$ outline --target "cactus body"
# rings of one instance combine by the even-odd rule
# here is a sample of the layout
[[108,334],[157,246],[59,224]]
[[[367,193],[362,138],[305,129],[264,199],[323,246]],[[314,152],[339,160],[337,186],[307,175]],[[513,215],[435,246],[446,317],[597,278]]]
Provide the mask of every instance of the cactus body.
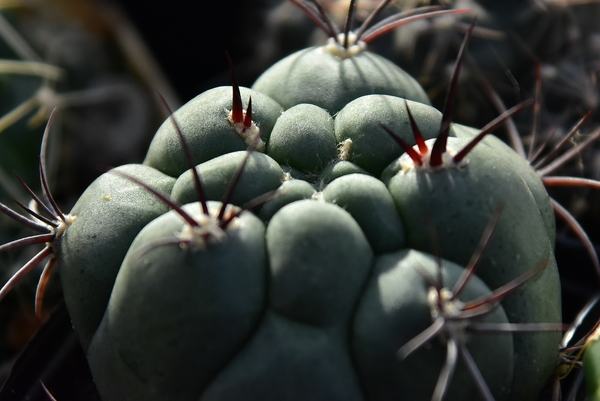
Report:
[[[399,171],[389,179],[388,184],[406,228],[409,247],[429,251],[431,241],[423,221],[424,216],[430,214],[437,227],[445,227],[439,232],[442,257],[464,265],[471,259],[471,251],[475,246],[494,209],[500,204],[505,204],[505,210],[496,231],[497,236],[488,249],[478,273],[490,288],[496,288],[541,262],[548,261],[549,266],[541,275],[505,299],[503,304],[511,322],[560,322],[560,284],[552,249],[540,212],[530,190],[518,173],[500,152],[485,146],[478,146],[469,155],[465,166],[431,171]],[[515,340],[517,374],[513,393],[517,399],[529,399],[538,389],[531,389],[531,382],[543,383],[542,377],[547,377],[551,372],[559,333],[544,333],[531,337],[523,336]],[[448,147],[458,152],[466,143],[463,138],[449,138]],[[400,170],[400,160],[391,164],[383,175],[388,177],[392,171]],[[548,293],[555,294],[551,302],[538,302]],[[548,359],[532,357],[538,353]],[[538,365],[532,370],[531,364]]]
[[[73,324],[84,347],[87,348],[104,314],[116,276],[126,253],[131,243],[140,230],[153,219],[165,213],[169,209],[152,195],[135,183],[111,173],[105,173],[89,186],[72,210],[78,219],[69,227],[69,235],[64,237],[59,246],[58,255],[65,298]],[[130,174],[141,180],[148,180],[152,185],[166,193],[170,192],[175,182],[173,178],[167,176],[152,168],[141,165],[126,165],[116,168],[120,171]]]
[[[231,203],[239,206],[269,191],[277,189],[282,183],[284,179],[284,174],[279,164],[267,155],[255,152],[250,156],[232,196]],[[229,184],[238,170],[247,154],[244,150],[225,154],[203,163],[196,168],[201,178],[205,191],[208,200],[222,200]],[[194,202],[197,198],[192,171],[188,170],[179,177],[176,181],[171,194],[172,198],[182,204]]]
[[264,220],[268,221],[278,210],[289,203],[299,200],[311,198],[316,192],[315,188],[309,183],[303,180],[289,179],[291,180],[284,181],[278,189],[280,195],[263,205],[260,211],[260,217]]
[[[514,152],[491,136],[458,158],[479,130],[450,123],[451,109],[435,110],[418,82],[393,63],[369,51],[335,53],[329,47],[312,47],[288,56],[265,72],[251,88],[219,87],[200,94],[174,113],[156,132],[143,164],[118,168],[129,177],[105,174],[84,193],[71,213],[78,218],[61,236],[49,234],[63,272],[63,286],[73,323],[86,350],[92,373],[104,401],[131,400],[249,400],[370,400],[486,399],[528,401],[535,398],[557,364],[559,333],[508,333],[504,329],[526,324],[558,323],[561,319],[560,288],[554,253],[555,228],[551,202],[537,173]],[[502,333],[480,333],[483,323]],[[492,229],[488,229],[500,206],[503,210]]]
[[[556,236],[556,225],[554,211],[546,190],[538,175],[528,162],[517,154],[505,143],[493,135],[487,135],[481,143],[497,151],[502,152],[502,156],[515,168],[530,190],[542,216],[550,242],[554,247]],[[463,125],[453,124],[454,131],[459,138],[466,138],[471,139],[479,133],[480,131]]]
[[298,104],[283,113],[274,126],[268,145],[267,153],[280,163],[304,172],[316,174],[337,157],[337,143],[333,127],[333,119],[325,110],[310,104]]
[[429,105],[429,99],[419,84],[408,74],[388,60],[368,51],[363,51],[354,56],[342,59],[331,53],[326,47],[312,47],[295,53],[278,62],[262,74],[253,85],[252,89],[267,94],[286,109],[301,103],[314,104],[326,110],[332,115],[338,112],[347,104],[360,96],[374,94],[386,94],[405,98]]
[[[264,225],[251,213],[244,213],[229,225],[225,238],[197,249],[184,249],[178,244],[158,245],[162,241],[175,238],[185,233],[186,227],[179,215],[171,212],[163,215],[144,228],[137,237],[124,260],[102,323],[90,347],[89,356],[95,379],[106,398],[134,400],[194,399],[199,396],[211,377],[224,365],[247,338],[256,324],[265,306],[265,278],[266,262]],[[193,203],[185,206],[185,210],[193,216],[203,217],[199,204]],[[209,203],[210,213],[217,213],[221,204]],[[157,241],[157,245],[149,249],[144,249],[148,244]],[[122,376],[118,372],[128,370],[128,376]],[[141,386],[147,388],[142,392],[138,391]]]
[[598,380],[600,376],[600,369],[598,361],[600,360],[600,342],[597,335],[592,337],[587,345],[583,361],[583,365],[585,372],[586,383],[588,386],[588,399],[591,401],[596,401],[600,400],[600,388]]
[[362,174],[349,174],[341,177],[330,183],[323,191],[323,197],[326,201],[334,203],[348,211],[359,224],[367,237],[373,250],[377,254],[389,252],[405,248],[405,235],[403,226],[390,194],[382,182],[370,176]]
[[[352,349],[357,361],[357,367],[364,381],[367,398],[377,400],[431,400],[438,373],[442,367],[446,351],[443,338],[433,340],[430,347],[419,350],[402,361],[396,355],[397,350],[431,324],[431,312],[427,300],[429,287],[422,274],[424,270],[433,276],[438,273],[435,258],[428,254],[413,250],[403,251],[382,255],[376,260],[373,274],[354,319]],[[467,346],[496,400],[506,399],[513,380],[513,334],[495,334],[489,338],[484,334],[470,333]],[[450,389],[446,399],[478,399],[479,395],[474,383],[469,382],[464,364],[455,375],[464,377],[457,386],[458,380]],[[463,271],[462,267],[451,262],[443,261],[443,277],[445,285],[451,288]],[[479,278],[475,278],[461,297],[462,300],[474,299],[491,291]],[[491,314],[479,319],[488,322],[508,322],[504,309],[500,307]]]
[[[383,95],[368,95],[356,99],[345,106],[336,117],[336,136],[339,143],[350,138],[352,142],[347,160],[353,162],[375,176],[379,176],[387,166],[404,152],[400,146],[378,124],[383,124],[391,129],[409,144],[414,145],[413,133],[406,109],[404,98],[395,96]],[[442,115],[438,110],[426,104],[410,101],[406,101],[425,139],[435,138],[438,132]]]
[[[233,151],[245,150],[249,145],[233,126],[229,118],[229,113],[232,107],[232,87],[218,87],[205,92],[190,101],[175,113],[175,118],[181,126],[182,132],[192,148],[196,164]],[[147,154],[144,163],[174,177],[178,176],[189,168],[186,162],[180,141],[176,134],[172,121],[166,120],[154,137]],[[247,104],[249,97],[252,96],[253,110],[253,119],[260,131],[260,136],[265,142],[268,138],[274,124],[282,111],[281,107],[275,101],[261,93],[244,88],[240,88],[243,102]]]

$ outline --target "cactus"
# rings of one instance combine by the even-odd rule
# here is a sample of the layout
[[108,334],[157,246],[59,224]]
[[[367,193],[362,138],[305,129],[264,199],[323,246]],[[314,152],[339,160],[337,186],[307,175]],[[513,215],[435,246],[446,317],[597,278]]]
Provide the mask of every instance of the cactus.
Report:
[[[387,0],[358,29],[351,31],[355,1],[351,1],[345,30],[340,34],[317,2],[293,1],[330,36],[329,43],[297,52],[266,70],[251,88],[240,87],[234,73],[231,85],[205,91],[173,113],[156,132],[142,164],[129,164],[109,170],[90,185],[67,215],[61,211],[49,192],[43,157],[39,172],[46,203],[22,181],[35,206],[22,208],[33,218],[26,218],[0,203],[0,212],[43,234],[0,245],[0,251],[33,244],[46,246],[0,290],[0,300],[35,266],[50,257],[38,289],[36,305],[40,308],[50,270],[58,264],[67,308],[103,400],[431,400],[535,400],[557,366],[562,325],[560,282],[554,252],[556,233],[553,210],[559,210],[543,186],[568,182],[554,179],[490,133],[531,103],[514,106],[480,130],[451,122],[461,68],[475,21],[470,26],[457,57],[443,111],[434,108],[420,84],[391,61],[365,49],[365,43],[406,22],[466,12],[430,7],[396,15],[368,28]],[[53,120],[51,116],[43,141],[43,154]]]

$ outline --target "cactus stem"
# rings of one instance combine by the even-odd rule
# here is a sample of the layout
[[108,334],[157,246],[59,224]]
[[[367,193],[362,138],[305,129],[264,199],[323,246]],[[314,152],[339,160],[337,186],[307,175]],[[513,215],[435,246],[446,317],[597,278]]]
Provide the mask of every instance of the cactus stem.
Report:
[[178,244],[184,249],[190,249],[193,251],[205,249],[207,245],[223,241],[227,235],[224,230],[223,226],[229,217],[225,216],[226,204],[222,207],[217,217],[212,212],[204,213],[197,219],[193,217],[183,209],[181,205],[174,201],[167,195],[134,177],[117,170],[111,170],[110,173],[118,175],[135,183],[151,193],[164,203],[175,211],[186,223],[180,233],[176,235],[176,238],[170,238],[153,242],[146,247],[141,248],[136,255],[137,257],[141,256],[148,251],[159,246]]
[[[404,359],[437,336],[441,335],[445,338],[447,350],[447,356],[439,376],[432,400],[441,400],[446,392],[457,362],[456,350],[458,350],[482,396],[487,400],[494,400],[486,383],[466,347],[466,331],[481,332],[549,332],[563,331],[567,329],[566,325],[545,323],[539,324],[531,324],[493,323],[487,324],[470,322],[471,319],[484,315],[492,311],[504,297],[543,271],[548,264],[548,259],[528,271],[495,290],[490,294],[471,301],[461,302],[448,288],[440,288],[439,282],[430,288],[427,299],[431,310],[432,324],[401,347],[396,354],[399,359]],[[481,242],[487,243],[501,212],[497,211],[488,226]],[[462,277],[459,282],[463,281]]]
[[[240,179],[248,161],[257,144],[262,142],[259,137],[254,139],[254,143],[249,146],[247,153],[232,179],[229,183],[222,200],[222,205],[217,215],[209,210],[205,193],[190,149],[179,125],[164,98],[160,97],[165,107],[169,110],[171,120],[180,139],[185,156],[194,178],[194,184],[202,211],[202,216],[196,219],[188,213],[176,202],[167,195],[136,178],[117,170],[109,171],[133,182],[150,192],[166,205],[175,211],[187,223],[175,239],[171,238],[157,241],[139,249],[136,256],[140,257],[152,248],[174,244],[180,245],[183,249],[200,250],[213,243],[223,242],[227,236],[225,230],[236,217],[246,209],[232,210],[229,204],[232,194]],[[271,199],[273,194],[268,197],[260,197],[259,202],[254,203],[250,207],[256,206]],[[250,100],[247,114],[251,122],[251,98]]]

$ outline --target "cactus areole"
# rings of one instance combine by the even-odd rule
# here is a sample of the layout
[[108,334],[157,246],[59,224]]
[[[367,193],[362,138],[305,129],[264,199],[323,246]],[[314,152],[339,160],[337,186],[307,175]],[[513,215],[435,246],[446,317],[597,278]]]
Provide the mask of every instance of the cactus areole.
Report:
[[68,227],[53,229],[43,238],[61,269],[61,278],[72,323],[85,349],[96,385],[104,401],[165,400],[273,401],[278,400],[533,400],[550,376],[557,360],[561,317],[560,285],[554,255],[553,216],[547,212],[548,196],[538,190],[532,195],[532,172],[515,166],[505,152],[478,142],[521,106],[479,131],[453,125],[450,120],[458,73],[467,41],[463,44],[444,111],[433,108],[420,84],[393,63],[365,49],[365,43],[379,31],[333,32],[316,2],[294,1],[329,31],[331,38],[328,45],[303,50],[273,65],[248,89],[234,85],[208,90],[179,109],[158,130],[143,164],[122,166],[103,174],[86,190],[72,210]]

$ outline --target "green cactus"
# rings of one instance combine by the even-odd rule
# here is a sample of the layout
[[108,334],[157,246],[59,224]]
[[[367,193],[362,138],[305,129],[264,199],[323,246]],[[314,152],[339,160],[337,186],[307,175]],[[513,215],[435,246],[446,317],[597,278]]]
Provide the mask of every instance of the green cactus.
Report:
[[[28,219],[0,204],[1,212],[42,234],[0,246],[0,251],[35,243],[46,245],[0,292],[0,299],[30,270],[48,256],[61,268],[61,280],[67,306],[103,400],[442,400],[535,400],[559,361],[561,309],[560,281],[554,251],[556,232],[553,203],[538,172],[522,156],[489,133],[526,106],[521,103],[480,130],[451,122],[459,72],[474,22],[460,49],[443,112],[432,107],[422,87],[395,64],[364,49],[365,43],[405,21],[397,16],[370,30],[365,26],[337,34],[317,4],[296,1],[300,7],[325,28],[330,44],[299,51],[268,69],[250,89],[234,84],[204,92],[172,114],[157,131],[142,164],[125,165],[106,172],[88,187],[68,215],[62,213],[52,198],[41,166],[46,203],[28,189],[41,212],[25,208],[33,217]],[[460,12],[435,10],[409,20]]]
[[76,329],[83,347],[87,348],[100,323],[113,287],[114,281],[126,253],[135,237],[144,226],[157,217],[167,212],[169,208],[138,185],[124,178],[114,175],[116,171],[128,174],[140,180],[151,182],[156,189],[169,193],[175,183],[174,179],[144,165],[124,165],[104,174],[91,184],[70,212],[78,217],[69,228],[69,234],[60,241],[60,250],[57,254],[58,262],[60,266],[65,298],[73,324]]

